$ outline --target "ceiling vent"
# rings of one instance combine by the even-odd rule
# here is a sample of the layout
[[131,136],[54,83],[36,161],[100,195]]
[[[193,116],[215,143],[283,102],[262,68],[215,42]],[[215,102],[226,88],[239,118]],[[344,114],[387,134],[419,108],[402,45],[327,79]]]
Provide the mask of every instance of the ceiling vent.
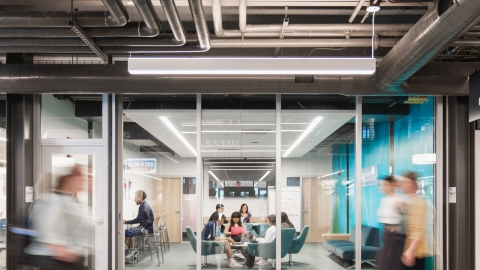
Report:
[[295,75],[295,83],[314,83],[314,75]]

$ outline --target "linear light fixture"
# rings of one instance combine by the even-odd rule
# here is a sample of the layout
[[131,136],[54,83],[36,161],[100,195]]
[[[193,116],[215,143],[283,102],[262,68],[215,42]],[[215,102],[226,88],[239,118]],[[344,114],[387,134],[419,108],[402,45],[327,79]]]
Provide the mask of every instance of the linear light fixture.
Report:
[[426,153],[424,154],[414,154],[412,157],[412,163],[415,164],[435,164],[436,162],[436,154],[434,153]]
[[190,144],[168,119],[168,118],[164,116],[160,116],[159,119],[176,135],[187,147],[195,156],[197,156],[197,152],[196,151]]
[[[260,164],[271,163],[273,164],[277,162],[273,161],[259,162],[246,162],[242,161],[236,162],[216,162],[211,161],[207,162],[204,162],[204,164],[240,164],[238,163],[246,164],[244,163],[249,164]],[[242,160],[244,159],[242,158],[241,158]]]
[[339,171],[334,172],[324,175],[323,175],[319,177],[316,178],[318,179],[322,178],[328,176],[329,176],[340,173],[340,172],[344,172],[344,170]]
[[270,174],[271,171],[267,171],[259,180],[260,181],[264,180],[267,176],[269,174]]
[[267,166],[241,166],[231,165],[229,166],[209,166],[213,168],[213,167],[218,168],[226,168],[239,167],[256,168],[273,168],[273,165]]
[[286,157],[290,154],[293,149],[297,147],[300,142],[308,135],[308,133],[312,131],[316,126],[323,118],[322,116],[317,116],[313,121],[307,128],[300,136],[290,147],[282,156],[282,157]]
[[259,170],[264,171],[267,169],[211,169],[211,171],[231,171],[231,170],[236,171],[243,170],[248,171]]
[[191,58],[183,57],[159,57],[155,58],[128,58],[128,69],[131,74],[151,74],[174,75],[186,74],[187,75],[210,75],[214,74],[225,75],[308,75],[369,74],[374,74],[376,67],[376,63],[374,58],[308,58],[304,57],[290,58],[212,58],[195,57]]
[[130,173],[135,174],[150,178],[158,180],[162,180],[163,179],[159,178],[145,174],[140,173],[136,172],[127,172]]
[[208,171],[208,173],[218,181],[220,181],[216,175],[211,171]]
[[3,141],[7,141],[7,139],[3,137],[0,137],[0,140]]

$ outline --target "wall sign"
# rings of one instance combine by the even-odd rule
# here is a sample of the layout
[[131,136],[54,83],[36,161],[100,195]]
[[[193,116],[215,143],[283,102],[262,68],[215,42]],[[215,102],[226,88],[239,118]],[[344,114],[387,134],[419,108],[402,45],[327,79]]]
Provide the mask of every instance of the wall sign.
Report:
[[456,187],[450,187],[448,188],[449,198],[449,203],[456,203],[457,194],[456,193]]
[[156,159],[154,158],[147,158],[143,159],[126,159],[125,162],[125,172],[148,173],[156,173]]

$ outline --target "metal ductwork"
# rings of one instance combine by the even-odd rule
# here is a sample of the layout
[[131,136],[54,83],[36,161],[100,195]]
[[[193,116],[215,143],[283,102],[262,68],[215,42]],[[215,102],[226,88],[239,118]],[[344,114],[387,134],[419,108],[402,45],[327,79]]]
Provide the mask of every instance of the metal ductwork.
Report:
[[427,12],[382,60],[375,75],[375,81],[381,90],[391,92],[398,92],[407,91],[403,87],[402,83],[410,77],[443,50],[460,35],[469,29],[480,20],[480,0],[457,0],[453,6],[440,16],[438,16],[437,8],[437,4],[433,5]]
[[[223,93],[268,94],[279,93],[365,95],[393,95],[397,93],[384,93],[376,85],[372,76],[317,76],[309,83],[295,83],[295,76],[179,76],[131,75],[128,71],[126,65],[117,64],[115,65],[0,65],[0,92],[21,94],[28,93],[135,93],[141,88],[143,93],[184,94],[191,93]],[[430,63],[405,82],[405,94],[426,95],[468,95],[468,76],[474,72],[476,63]]]
[[183,43],[182,46],[186,41],[186,37],[184,28],[182,23],[179,17],[177,8],[174,2],[174,0],[160,0],[160,2],[163,8],[173,34],[176,40]]
[[161,23],[159,18],[155,11],[155,10],[151,1],[149,0],[133,0],[134,3],[145,25],[148,32],[143,34],[142,36],[151,36],[153,37],[158,35],[161,31]]
[[203,7],[202,0],[188,0],[189,4],[195,25],[198,38],[199,51],[208,51],[210,48],[210,35],[207,24],[206,19],[204,15],[204,11]]
[[[72,18],[72,14],[70,12],[60,11],[49,11],[45,12],[39,11],[33,11],[23,12],[0,12],[0,28],[20,28],[43,27],[69,27],[69,24]],[[102,0],[105,6],[108,11],[78,11],[76,17],[76,22],[83,27],[120,27],[125,25],[129,19],[128,14],[124,6],[120,0]]]

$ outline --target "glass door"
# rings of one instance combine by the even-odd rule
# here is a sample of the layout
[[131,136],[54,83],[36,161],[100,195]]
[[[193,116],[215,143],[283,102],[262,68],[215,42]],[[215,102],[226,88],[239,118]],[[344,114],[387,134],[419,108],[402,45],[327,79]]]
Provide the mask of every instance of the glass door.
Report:
[[40,181],[37,181],[35,188],[35,197],[54,188],[58,180],[61,176],[70,175],[75,166],[79,167],[85,180],[83,190],[77,193],[77,197],[79,201],[84,209],[79,209],[88,213],[88,218],[92,220],[92,225],[88,239],[89,252],[85,252],[85,265],[90,269],[108,269],[108,196],[109,190],[108,185],[104,154],[102,146],[43,146],[41,149],[41,157],[42,155]]

